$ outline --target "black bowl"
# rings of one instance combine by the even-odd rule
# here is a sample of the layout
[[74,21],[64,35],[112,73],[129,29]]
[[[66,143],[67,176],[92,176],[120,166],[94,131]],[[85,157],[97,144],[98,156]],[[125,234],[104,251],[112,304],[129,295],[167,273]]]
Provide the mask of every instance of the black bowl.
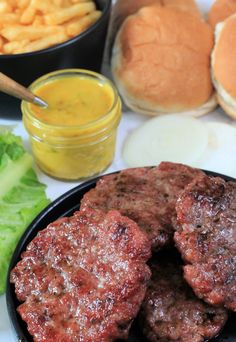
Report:
[[[77,36],[65,42],[46,49],[28,53],[12,55],[0,55],[0,71],[25,86],[29,86],[34,80],[43,75],[52,71],[69,68],[81,68],[99,72],[101,68],[103,55],[111,7],[112,0],[95,0],[98,9],[102,10],[102,15],[98,20],[98,21],[85,31]],[[20,101],[10,96],[0,92],[0,117],[13,118],[21,118]]]
[[[7,307],[10,320],[19,341],[24,342],[32,342],[33,340],[29,334],[25,323],[17,312],[16,309],[20,304],[16,297],[13,284],[11,284],[9,280],[10,276],[10,272],[21,259],[21,254],[26,248],[30,241],[36,236],[38,232],[46,227],[50,223],[63,216],[71,216],[74,212],[80,208],[80,202],[85,193],[96,186],[96,183],[100,177],[98,177],[82,184],[67,192],[57,199],[41,212],[30,225],[20,240],[13,255],[9,268],[6,295]],[[235,323],[236,319],[236,315],[234,312],[230,317],[225,327],[219,336],[211,340],[213,342],[236,342],[236,328]],[[134,321],[129,336],[128,342],[147,342],[146,338],[143,336],[139,326],[138,321]],[[236,181],[233,178],[212,172],[204,171],[209,175],[221,177],[227,181]]]

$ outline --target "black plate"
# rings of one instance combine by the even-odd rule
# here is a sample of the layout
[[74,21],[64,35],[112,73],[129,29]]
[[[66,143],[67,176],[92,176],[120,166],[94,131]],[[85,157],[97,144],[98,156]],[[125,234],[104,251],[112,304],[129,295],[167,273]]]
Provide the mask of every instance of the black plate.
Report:
[[[50,223],[62,216],[71,216],[75,210],[79,210],[80,205],[80,201],[86,192],[95,187],[97,181],[100,177],[95,178],[82,184],[67,192],[53,202],[37,216],[35,220],[30,225],[19,242],[14,253],[10,264],[9,271],[14,267],[21,258],[20,257],[21,253],[25,250],[30,241],[37,235],[38,231],[42,230]],[[31,342],[32,338],[27,331],[26,325],[16,311],[17,306],[20,304],[16,297],[14,289],[14,285],[9,283],[9,273],[8,278],[6,296],[8,313],[16,334],[19,341],[24,342]],[[236,342],[236,314],[232,313],[228,321],[221,334],[217,338],[210,340],[213,342]],[[128,341],[131,342],[147,342],[147,341],[139,329],[138,322],[135,321],[131,329]],[[219,176],[228,181],[236,181],[236,180],[224,175],[206,171],[207,174],[214,176]]]

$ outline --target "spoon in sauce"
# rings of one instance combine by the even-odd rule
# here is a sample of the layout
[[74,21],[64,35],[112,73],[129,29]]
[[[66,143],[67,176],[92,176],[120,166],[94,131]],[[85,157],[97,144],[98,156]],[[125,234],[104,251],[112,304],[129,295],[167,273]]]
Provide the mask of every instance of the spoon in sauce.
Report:
[[32,103],[41,107],[47,108],[48,104],[42,99],[34,94],[26,88],[15,81],[4,74],[0,72],[0,91],[13,96],[22,100]]

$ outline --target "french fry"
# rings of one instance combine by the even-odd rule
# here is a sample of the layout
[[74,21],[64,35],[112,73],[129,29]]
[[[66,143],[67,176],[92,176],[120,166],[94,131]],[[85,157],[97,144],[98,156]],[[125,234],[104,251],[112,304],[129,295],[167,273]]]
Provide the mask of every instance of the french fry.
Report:
[[58,7],[62,7],[63,1],[64,0],[53,0],[54,5]]
[[15,53],[20,49],[22,49],[28,44],[28,40],[24,40],[20,41],[14,41],[6,43],[3,46],[3,52],[6,54],[11,54]]
[[65,33],[63,27],[59,26],[23,26],[17,25],[19,26],[13,26],[7,27],[1,30],[1,33],[3,37],[10,41],[17,41],[26,40],[30,41],[38,39],[48,35],[55,35]]
[[30,2],[30,0],[18,0],[18,4],[17,2],[18,8],[23,9],[29,6]]
[[17,7],[17,0],[8,0],[3,2],[7,2],[12,8]]
[[40,26],[41,26],[45,24],[44,19],[44,17],[40,15],[36,15],[32,24],[32,26],[37,26],[35,27]]
[[84,3],[78,4],[73,5],[70,7],[62,9],[52,14],[45,15],[45,20],[46,24],[51,25],[61,24],[73,18],[79,16],[77,17],[83,16],[95,10],[95,4],[92,2],[88,2]]
[[33,21],[35,17],[36,13],[36,9],[34,7],[30,6],[26,8],[22,14],[20,19],[20,23],[25,24],[31,24]]
[[61,7],[64,8],[71,6],[72,4],[70,0],[62,0]]
[[61,43],[69,38],[67,36],[65,33],[60,33],[60,34],[49,36],[48,36],[32,42],[28,44],[24,47],[20,49],[16,49],[17,53],[24,53],[28,52],[35,51],[47,48],[53,45]]
[[78,19],[72,23],[67,25],[66,30],[67,34],[72,37],[77,35],[84,31],[85,30],[95,22],[98,20],[101,15],[101,11],[94,11],[89,14],[83,17]]
[[31,0],[31,6],[36,10],[38,10],[42,12],[43,14],[48,13],[54,12],[59,9],[52,3],[46,0]]
[[7,13],[12,12],[12,6],[6,2],[5,1],[1,1],[3,2],[0,2],[0,14],[3,13]]
[[1,13],[0,24],[1,27],[7,25],[11,25],[11,24],[19,22],[20,17],[18,17],[20,16],[14,13],[3,13],[2,15]]

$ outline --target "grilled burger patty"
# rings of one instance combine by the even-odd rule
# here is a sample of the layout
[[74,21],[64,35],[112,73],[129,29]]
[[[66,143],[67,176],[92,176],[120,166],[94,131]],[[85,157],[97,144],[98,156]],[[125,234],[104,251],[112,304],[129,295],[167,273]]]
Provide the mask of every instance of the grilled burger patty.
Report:
[[22,318],[27,324],[29,333],[33,336],[34,341],[87,342],[109,342],[119,338],[126,339],[132,321],[137,314],[145,294],[147,283],[150,277],[150,270],[145,263],[150,256],[151,246],[146,236],[132,220],[122,216],[116,210],[105,213],[98,210],[89,209],[82,212],[77,212],[71,217],[60,218],[39,233],[30,243],[22,255],[22,259],[11,272],[11,282],[15,284],[15,290],[17,297],[22,304],[17,309]]
[[152,277],[141,309],[140,316],[143,331],[149,341],[156,342],[202,342],[206,339],[209,339],[217,335],[224,325],[227,318],[227,313],[225,309],[217,308],[205,303],[201,300],[197,298],[192,290],[183,278],[182,267],[174,254],[173,257],[165,257],[164,259],[156,256],[151,265]]
[[176,208],[179,222],[182,226],[181,230],[175,233],[175,241],[178,248],[187,264],[184,268],[184,274],[185,278],[198,296],[210,304],[223,305],[227,308],[236,311],[236,182],[226,182],[222,179],[202,175],[186,188],[179,198]]
[[164,162],[157,167],[151,168],[148,167],[124,170],[118,173],[102,177],[97,183],[96,187],[85,194],[81,202],[81,210],[88,208],[97,208],[106,211],[113,209],[119,210],[120,213],[134,220],[147,235],[152,244],[153,250],[158,250],[173,243],[173,235],[174,231],[173,227],[177,228],[175,206],[178,195],[196,176],[203,174],[202,171],[180,164]]

